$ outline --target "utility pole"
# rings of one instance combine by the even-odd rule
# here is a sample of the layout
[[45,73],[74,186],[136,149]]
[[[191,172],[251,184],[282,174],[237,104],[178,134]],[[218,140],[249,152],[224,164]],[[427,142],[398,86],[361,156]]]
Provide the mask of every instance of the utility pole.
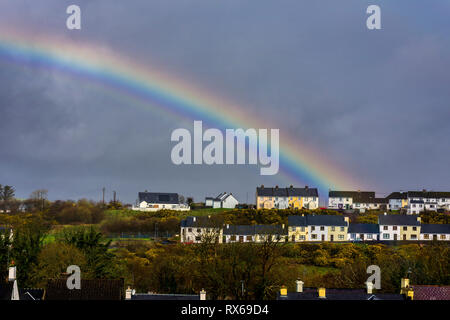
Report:
[[116,191],[113,191],[113,203],[116,204]]
[[102,202],[104,206],[105,204],[105,187],[103,187],[102,190]]

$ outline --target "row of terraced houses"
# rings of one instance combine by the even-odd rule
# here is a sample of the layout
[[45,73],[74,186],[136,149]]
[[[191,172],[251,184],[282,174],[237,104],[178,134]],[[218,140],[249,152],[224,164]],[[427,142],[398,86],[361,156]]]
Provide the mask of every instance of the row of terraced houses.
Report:
[[372,241],[429,241],[433,240],[442,241],[450,241],[450,224],[422,224],[418,215],[385,214],[378,217],[378,224],[359,224],[349,223],[348,217],[336,215],[316,215],[288,216],[288,225],[236,225],[222,224],[213,217],[189,217],[181,222],[181,243],[200,243],[206,241],[215,241],[221,243],[246,242],[263,242],[267,240],[285,242],[317,242]]
[[[362,212],[366,210],[401,210],[408,214],[417,214],[425,210],[429,211],[450,210],[450,192],[440,192],[424,190],[420,191],[394,192],[384,198],[380,198],[376,196],[374,191],[336,191],[330,190],[328,200],[328,208],[340,210],[358,210]],[[306,186],[303,188],[298,188],[291,186],[286,188],[272,187],[266,187],[262,186],[256,188],[256,205],[257,209],[285,209],[289,208],[298,209],[304,208],[309,209],[317,209],[319,206],[319,194],[317,188],[310,188]]]

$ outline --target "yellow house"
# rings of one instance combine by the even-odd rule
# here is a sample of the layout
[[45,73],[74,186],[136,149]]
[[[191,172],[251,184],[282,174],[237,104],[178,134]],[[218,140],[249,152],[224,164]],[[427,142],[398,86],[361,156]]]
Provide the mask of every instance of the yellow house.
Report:
[[289,216],[288,219],[288,238],[290,242],[298,242],[307,241],[308,237],[308,228],[306,222],[306,217],[304,216]]
[[268,188],[263,185],[256,188],[256,203],[257,209],[285,209],[289,208],[300,209],[302,208],[315,209],[319,208],[319,197],[317,188],[309,188],[307,185],[303,188],[295,188],[292,186],[285,188],[280,188],[277,186]]

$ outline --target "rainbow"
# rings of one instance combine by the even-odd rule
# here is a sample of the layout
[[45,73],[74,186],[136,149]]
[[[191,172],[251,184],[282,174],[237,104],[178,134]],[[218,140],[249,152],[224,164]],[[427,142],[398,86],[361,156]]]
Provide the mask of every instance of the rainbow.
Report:
[[28,65],[34,68],[50,68],[79,79],[91,81],[105,87],[109,90],[127,97],[135,105],[139,102],[151,110],[171,114],[185,119],[202,120],[208,127],[229,128],[280,128],[280,172],[289,184],[298,184],[303,183],[324,190],[330,189],[342,189],[361,188],[360,184],[356,183],[351,175],[341,168],[329,161],[326,156],[317,149],[303,143],[300,137],[288,136],[283,133],[282,127],[270,125],[263,119],[248,113],[240,106],[217,96],[213,96],[209,93],[157,69],[137,63],[106,48],[66,39],[35,35],[5,28],[0,28],[0,59],[23,65]]

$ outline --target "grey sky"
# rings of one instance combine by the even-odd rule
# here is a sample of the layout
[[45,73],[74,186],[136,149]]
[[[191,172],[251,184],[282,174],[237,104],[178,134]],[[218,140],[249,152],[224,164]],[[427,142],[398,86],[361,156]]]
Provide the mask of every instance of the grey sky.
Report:
[[[450,89],[450,3],[446,1],[425,2],[417,0],[388,1],[244,0],[142,0],[122,1],[0,0],[0,26],[11,26],[37,33],[55,34],[109,48],[146,64],[150,60],[163,70],[220,96],[228,97],[247,109],[283,125],[282,130],[307,141],[382,196],[391,191],[414,189],[450,190]],[[117,95],[108,95],[97,88],[50,69],[44,70],[15,65],[0,58],[0,183],[15,185],[18,197],[26,197],[37,188],[48,188],[50,198],[100,198],[103,185],[108,191],[117,190],[119,197],[128,202],[134,201],[139,190],[174,191],[199,200],[223,191],[234,192],[240,201],[253,200],[256,186],[281,184],[286,181],[277,177],[261,177],[257,167],[175,166],[170,162],[170,133],[177,127],[191,128],[192,124],[175,118],[130,107]],[[67,31],[65,9],[70,4],[79,4],[82,10],[82,31]],[[379,4],[382,9],[382,30],[370,31],[365,27],[366,9],[369,4]]]

